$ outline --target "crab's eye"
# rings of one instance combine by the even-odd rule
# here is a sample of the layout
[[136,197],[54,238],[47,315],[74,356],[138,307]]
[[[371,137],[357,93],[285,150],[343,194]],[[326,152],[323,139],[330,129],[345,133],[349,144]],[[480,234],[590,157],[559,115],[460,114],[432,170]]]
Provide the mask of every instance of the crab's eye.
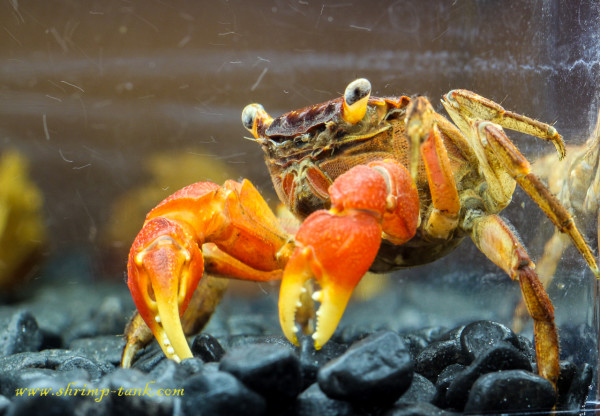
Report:
[[261,110],[264,111],[264,108],[259,104],[248,104],[244,109],[241,116],[242,122],[245,128],[251,132],[252,132],[254,126],[254,122],[257,115],[257,110]]
[[344,101],[342,115],[345,121],[352,124],[355,124],[363,118],[366,112],[368,101],[371,91],[371,84],[367,79],[361,78],[350,83],[347,87],[344,94]]
[[347,87],[345,91],[344,98],[348,106],[351,106],[356,103],[360,100],[364,98],[369,96],[371,92],[371,84],[367,79],[361,78],[350,83]]
[[265,110],[262,105],[254,103],[246,106],[242,112],[242,122],[245,128],[252,133],[255,139],[258,139],[270,124],[273,120]]

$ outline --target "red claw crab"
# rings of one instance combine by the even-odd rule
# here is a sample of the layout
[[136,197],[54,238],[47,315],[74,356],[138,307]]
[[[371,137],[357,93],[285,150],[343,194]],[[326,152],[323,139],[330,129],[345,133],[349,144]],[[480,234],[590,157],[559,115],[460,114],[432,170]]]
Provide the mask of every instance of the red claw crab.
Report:
[[[566,209],[530,170],[530,164],[506,135],[503,128],[519,131],[553,143],[561,159],[566,151],[561,137],[552,126],[506,110],[498,104],[466,90],[452,90],[441,101],[454,123],[434,111],[426,97],[372,97],[370,81],[361,78],[349,84],[342,97],[271,118],[260,104],[251,104],[242,111],[242,122],[265,152],[265,159],[279,198],[303,222],[295,235],[289,235],[250,182],[227,181],[223,186],[203,181],[179,190],[151,210],[131,249],[128,266],[128,284],[141,318],[134,318],[128,329],[123,365],[128,366],[138,348],[148,340],[147,324],[168,357],[177,361],[192,356],[183,331],[203,324],[221,296],[221,287],[212,287],[203,272],[232,278],[257,281],[281,279],[279,314],[282,330],[291,343],[298,344],[297,331],[312,331],[310,312],[318,302],[313,337],[317,350],[329,340],[342,316],[353,289],[368,270],[385,271],[424,264],[447,254],[467,235],[486,256],[520,284],[527,308],[534,321],[534,332],[539,373],[555,385],[559,374],[559,347],[553,307],[536,274],[535,267],[512,228],[497,214],[509,204],[517,182],[561,231],[568,235],[595,274],[599,274],[594,258]],[[192,300],[194,313],[184,313]]]

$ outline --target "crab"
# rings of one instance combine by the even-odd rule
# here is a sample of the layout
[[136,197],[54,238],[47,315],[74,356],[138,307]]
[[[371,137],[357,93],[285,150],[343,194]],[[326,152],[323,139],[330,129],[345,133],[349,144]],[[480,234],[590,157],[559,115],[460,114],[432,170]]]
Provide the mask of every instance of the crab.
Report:
[[[342,97],[271,118],[260,104],[250,104],[242,111],[242,123],[262,148],[278,197],[302,223],[294,236],[284,229],[263,198],[249,181],[226,181],[223,186],[202,181],[179,190],[150,211],[131,248],[128,264],[128,285],[139,313],[130,323],[122,363],[129,366],[137,350],[154,335],[167,357],[179,361],[192,356],[183,329],[198,328],[207,320],[224,290],[211,275],[254,281],[280,280],[279,317],[282,330],[289,341],[297,345],[300,332],[311,332],[316,350],[322,347],[333,335],[355,286],[368,270],[382,272],[424,264],[450,253],[466,236],[493,262],[519,283],[527,309],[534,321],[534,333],[539,374],[556,386],[559,373],[559,346],[553,306],[537,276],[534,265],[511,225],[497,214],[509,204],[517,183],[525,190],[561,232],[566,233],[596,276],[600,275],[593,255],[566,209],[530,170],[530,164],[506,135],[503,128],[514,130],[554,143],[560,159],[566,154],[563,140],[554,127],[502,108],[499,104],[466,90],[452,90],[441,100],[453,123],[435,111],[427,98],[400,96],[383,98],[371,97],[371,84],[364,78],[349,83]],[[191,301],[194,311],[185,311]]]

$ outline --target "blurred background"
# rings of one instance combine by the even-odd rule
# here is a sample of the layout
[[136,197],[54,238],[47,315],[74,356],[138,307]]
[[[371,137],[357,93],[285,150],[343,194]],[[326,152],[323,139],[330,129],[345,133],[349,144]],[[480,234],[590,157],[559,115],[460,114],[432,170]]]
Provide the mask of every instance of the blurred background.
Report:
[[[375,96],[426,94],[442,113],[439,97],[453,88],[471,89],[517,112],[554,124],[568,144],[583,143],[594,127],[600,101],[600,4],[593,0],[521,0],[506,2],[487,0],[310,1],[306,0],[217,1],[95,0],[0,1],[0,153],[14,155],[5,188],[15,188],[5,204],[30,191],[26,202],[14,202],[14,222],[22,215],[30,226],[36,265],[44,265],[78,252],[84,258],[90,280],[123,280],[128,249],[150,208],[180,187],[198,181],[250,178],[273,206],[277,202],[258,145],[243,138],[249,135],[240,123],[241,110],[250,102],[261,102],[272,116],[340,96],[349,82],[358,77],[370,78]],[[464,243],[458,253],[427,267],[398,273],[399,290],[412,294],[419,307],[440,303],[401,283],[439,278],[434,288],[475,288],[487,282],[493,292],[500,281],[518,294],[518,289],[469,243]],[[539,256],[553,227],[520,190],[505,213],[522,235],[533,256]],[[586,279],[588,290],[555,291],[553,299],[572,296],[583,309],[583,320],[592,324],[590,274],[577,256],[570,254],[561,270],[572,281]],[[535,139],[511,135],[530,160],[554,151],[554,147]],[[22,264],[23,253],[12,254],[17,245],[7,232],[1,261]],[[43,281],[43,268],[21,268],[10,277],[25,275]],[[493,300],[510,318],[513,304],[497,297]],[[481,295],[479,306],[486,309],[491,300]],[[462,300],[445,307],[450,310],[460,309]]]

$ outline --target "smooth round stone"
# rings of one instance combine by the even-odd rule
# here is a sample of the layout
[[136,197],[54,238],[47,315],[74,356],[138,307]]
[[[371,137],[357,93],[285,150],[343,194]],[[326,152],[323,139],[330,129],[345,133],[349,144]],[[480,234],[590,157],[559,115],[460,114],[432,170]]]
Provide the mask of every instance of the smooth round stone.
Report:
[[[158,394],[158,389],[173,387],[162,385],[147,374],[135,369],[126,369],[120,368],[98,380],[96,384],[99,392],[110,390],[110,394],[104,396],[101,401],[87,400],[88,408],[93,412],[94,406],[101,409],[100,414],[138,415],[159,416],[169,416],[174,413],[175,401],[186,396],[187,391],[183,390],[183,397],[176,394],[170,396]],[[183,387],[177,386],[178,390]]]
[[439,407],[444,408],[448,406],[446,402],[446,393],[449,386],[454,380],[458,375],[464,371],[466,367],[461,364],[456,363],[448,366],[438,375],[436,383],[436,394],[432,403]]
[[519,341],[515,333],[507,327],[499,323],[490,321],[476,321],[465,326],[460,336],[460,340],[463,351],[470,361],[476,358],[499,342],[507,342],[519,348]]
[[192,354],[206,362],[219,362],[225,353],[224,349],[216,338],[209,334],[204,333],[195,337],[192,343],[191,348]]
[[295,401],[290,407],[285,414],[296,416],[357,416],[365,413],[354,409],[349,402],[336,400],[331,398],[324,394],[316,382],[300,394]]
[[160,384],[170,388],[176,388],[194,373],[200,371],[192,366],[193,360],[201,360],[190,358],[178,363],[172,360],[163,360],[151,371],[147,375],[158,384]]
[[280,403],[289,401],[297,396],[301,389],[301,383],[300,362],[295,353],[288,348],[272,344],[252,344],[242,348],[236,348],[229,351],[220,362],[219,369],[233,375],[241,381],[248,387],[265,397],[269,403]]
[[365,338],[370,335],[371,331],[370,330],[361,325],[347,325],[342,328],[338,328],[334,333],[332,337],[328,343],[332,341],[339,344],[345,345],[349,345],[355,342]]
[[551,409],[555,403],[556,395],[550,382],[541,377],[522,370],[508,370],[499,372],[489,373],[482,376],[474,383],[465,406],[465,412],[475,413],[480,412],[493,412],[513,411],[530,412]]
[[414,333],[405,334],[401,335],[401,336],[407,344],[412,359],[416,361],[418,356],[430,343],[425,337]]
[[411,384],[409,388],[398,400],[395,404],[400,404],[433,403],[437,390],[435,385],[431,381],[419,374],[415,373]]
[[482,352],[465,370],[458,374],[450,384],[446,392],[446,402],[448,406],[458,410],[463,408],[468,397],[469,392],[473,384],[482,374],[504,370],[512,370],[517,369],[531,371],[531,364],[526,356],[511,344],[504,342],[499,342],[492,347]]
[[163,361],[167,360],[167,359],[164,353],[160,348],[157,343],[152,344],[144,350],[137,360],[133,363],[131,367],[141,371],[147,373],[151,371],[156,367]]
[[586,363],[579,369],[572,363],[563,361],[561,364],[561,371],[558,383],[558,387],[559,395],[557,403],[557,409],[568,411],[575,411],[582,408],[590,392],[590,386],[592,382],[594,370],[592,366]]
[[98,362],[105,362],[116,366],[120,366],[122,352],[126,342],[123,337],[117,337],[113,335],[104,335],[90,338],[80,338],[73,341],[69,344],[69,349],[73,351],[82,353]]
[[205,370],[208,364],[205,364],[201,359],[194,357],[185,359],[178,365],[190,375],[190,376],[203,370]]
[[6,396],[0,395],[0,414],[5,415],[11,403],[11,402]]
[[181,386],[184,390],[184,394],[181,399],[183,415],[238,415],[259,416],[264,414],[266,410],[265,400],[258,394],[248,388],[231,374],[220,371],[208,371],[199,373],[189,378]]
[[447,328],[442,326],[434,326],[432,327],[428,327],[420,329],[411,333],[416,336],[424,339],[427,344],[440,340],[444,336],[452,331]]
[[399,403],[401,404],[396,404],[393,408],[384,413],[384,416],[457,416],[461,414],[441,409],[432,404],[428,403],[421,403],[413,404]]
[[38,351],[43,341],[43,335],[38,326],[36,319],[29,311],[22,310],[16,312],[6,319],[2,320],[0,324],[0,355],[5,356],[21,352]]
[[314,340],[309,336],[300,338],[300,362],[302,378],[302,387],[306,388],[316,382],[319,369],[327,363],[343,354],[348,348],[346,345],[331,341],[327,342],[319,351],[315,350],[314,345]]
[[[72,398],[50,394],[44,395],[40,394],[36,394],[31,396],[18,396],[4,414],[7,416],[28,416],[33,415],[56,416],[66,416],[75,415],[75,402]],[[51,388],[56,392],[62,387],[58,384],[50,384],[43,387],[47,388]]]
[[416,362],[415,371],[433,382],[435,382],[440,372],[445,368],[452,364],[465,364],[466,360],[463,353],[459,340],[455,338],[437,341],[430,344],[425,348],[421,352],[417,357]]
[[407,346],[399,335],[390,331],[386,331],[374,334],[355,343],[342,355],[328,363],[319,370],[317,378],[321,390],[331,398],[368,405],[384,406],[395,402],[410,386],[413,376],[413,365]]
[[106,373],[104,369],[100,367],[97,363],[85,357],[77,356],[68,359],[62,362],[56,369],[58,371],[70,371],[74,370],[81,369],[85,370],[90,376],[91,380],[97,380]]
[[7,397],[15,397],[17,389],[27,388],[35,383],[48,382],[63,382],[65,386],[70,382],[76,383],[80,386],[89,381],[89,374],[83,370],[75,370],[67,372],[59,372],[45,368],[25,368],[19,371],[0,373],[0,390],[1,394]]
[[[84,357],[89,358],[88,356],[80,352],[61,349],[47,350],[37,352],[27,352],[19,353],[4,357],[0,357],[0,373],[13,372],[28,368],[36,368],[55,369],[66,361],[76,357]],[[110,366],[97,363],[104,368],[110,368]]]

